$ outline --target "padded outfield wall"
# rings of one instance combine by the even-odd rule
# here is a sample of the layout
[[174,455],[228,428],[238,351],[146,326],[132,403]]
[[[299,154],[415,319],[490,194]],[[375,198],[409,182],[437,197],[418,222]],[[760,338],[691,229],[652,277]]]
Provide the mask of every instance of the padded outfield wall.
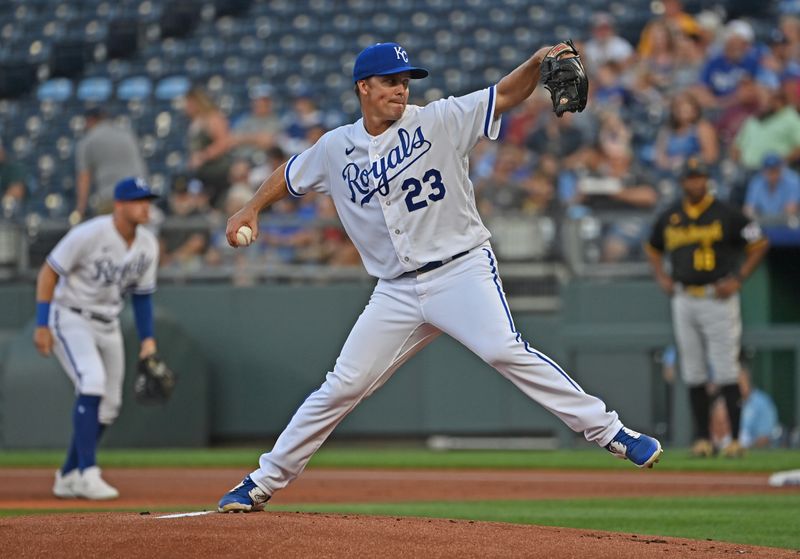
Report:
[[[323,381],[348,333],[368,299],[372,286],[363,284],[320,286],[259,285],[242,289],[223,285],[162,285],[155,296],[160,351],[181,375],[174,399],[165,407],[141,408],[131,401],[128,381],[120,426],[110,431],[107,444],[115,446],[190,446],[235,439],[270,439],[278,433],[304,398]],[[632,427],[660,434],[675,444],[688,444],[689,428],[685,390],[664,384],[658,355],[672,339],[667,301],[652,281],[574,281],[563,289],[561,312],[553,314],[515,313],[516,326],[531,344],[555,359],[589,392],[599,395]],[[507,434],[556,436],[562,446],[577,444],[574,436],[553,417],[456,342],[443,336],[401,368],[387,384],[352,413],[335,432],[335,437],[423,436],[433,434]],[[38,357],[30,343],[34,291],[30,285],[0,286],[0,445],[8,447],[59,447],[67,443],[71,387],[54,360]],[[748,282],[744,298],[745,342],[765,349],[797,348],[800,342],[799,324],[769,325],[769,284],[763,272]],[[797,358],[786,363],[760,362],[757,378],[766,378],[780,397],[782,419],[797,423]],[[136,340],[129,309],[122,316],[127,348],[135,347]],[[135,352],[128,350],[128,371],[132,370]]]

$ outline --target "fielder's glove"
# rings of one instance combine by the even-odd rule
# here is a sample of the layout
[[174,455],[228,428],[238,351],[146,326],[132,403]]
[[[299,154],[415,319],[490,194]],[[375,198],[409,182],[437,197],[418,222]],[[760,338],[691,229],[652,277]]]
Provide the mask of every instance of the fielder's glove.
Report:
[[582,112],[586,105],[588,96],[588,79],[579,54],[572,41],[568,40],[554,46],[546,55],[541,65],[540,76],[540,81],[550,93],[554,111],[559,118],[565,112]]
[[137,374],[134,383],[134,396],[139,403],[148,404],[165,403],[169,398],[174,388],[176,380],[176,375],[161,359],[156,353],[139,360],[137,366]]

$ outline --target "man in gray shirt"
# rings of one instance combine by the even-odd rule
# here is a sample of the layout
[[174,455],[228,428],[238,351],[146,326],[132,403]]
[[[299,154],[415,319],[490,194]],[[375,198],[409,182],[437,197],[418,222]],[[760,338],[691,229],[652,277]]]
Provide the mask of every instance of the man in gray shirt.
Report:
[[[234,126],[231,140],[235,149],[234,154],[237,159],[245,159],[251,162],[263,163],[266,158],[265,151],[277,144],[278,137],[282,132],[280,119],[273,113],[272,98],[272,89],[269,85],[263,84],[250,89],[251,108],[250,112],[237,121]],[[261,152],[260,161],[258,156]]]
[[[96,214],[109,213],[113,207],[113,194],[115,185],[124,178],[132,176],[147,177],[147,169],[139,149],[137,139],[131,130],[116,126],[110,121],[102,108],[92,107],[85,112],[87,134],[79,142],[76,149],[76,207],[70,220],[75,222],[83,220],[89,207]],[[95,189],[91,197],[88,195],[93,182]]]

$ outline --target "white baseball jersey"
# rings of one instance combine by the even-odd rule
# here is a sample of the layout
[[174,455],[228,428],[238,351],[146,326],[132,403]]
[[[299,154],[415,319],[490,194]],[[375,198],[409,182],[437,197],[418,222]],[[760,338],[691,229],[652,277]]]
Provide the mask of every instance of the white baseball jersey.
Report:
[[77,307],[107,317],[116,317],[122,311],[124,294],[130,292],[144,294],[155,291],[158,260],[158,242],[153,233],[140,226],[136,228],[136,235],[130,247],[115,228],[111,214],[94,218],[74,227],[62,238],[47,258],[47,262],[60,276],[54,295],[53,302],[65,307]]
[[[623,426],[615,411],[608,411],[603,401],[586,393],[555,361],[531,346],[516,329],[502,287],[495,256],[488,241],[490,235],[479,218],[468,173],[468,153],[481,135],[495,140],[501,119],[494,117],[495,87],[464,96],[438,101],[424,107],[408,106],[402,117],[379,136],[369,136],[361,120],[328,133],[311,148],[290,160],[285,171],[287,186],[297,196],[312,190],[330,194],[345,228],[358,249],[369,273],[379,278],[370,300],[355,324],[335,364],[320,388],[304,401],[270,451],[263,454],[249,478],[270,496],[299,475],[322,442],[355,406],[385,383],[403,364],[443,332],[456,339],[577,432],[605,447]],[[422,272],[409,273],[435,261],[449,262]]]
[[468,154],[481,136],[496,139],[500,126],[500,118],[494,118],[495,90],[495,86],[460,97],[451,97],[431,103],[424,107],[408,105],[402,117],[379,136],[371,136],[364,127],[363,119],[328,132],[312,147],[291,159],[285,168],[285,177],[290,193],[300,196],[311,190],[329,194],[332,198],[344,227],[358,249],[368,273],[382,279],[390,279],[434,261],[446,260],[456,254],[476,247],[490,238],[490,233],[482,223],[475,205],[473,187],[468,175]]

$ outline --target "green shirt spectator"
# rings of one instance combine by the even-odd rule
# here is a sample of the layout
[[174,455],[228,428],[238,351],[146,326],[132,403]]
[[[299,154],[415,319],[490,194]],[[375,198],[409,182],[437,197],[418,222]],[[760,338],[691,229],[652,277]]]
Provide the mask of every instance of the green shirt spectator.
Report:
[[794,107],[786,106],[774,111],[768,111],[757,116],[749,117],[742,126],[735,139],[734,155],[746,169],[752,171],[759,170],[766,155],[776,153],[786,160],[791,162],[797,159],[800,154],[800,117]]

